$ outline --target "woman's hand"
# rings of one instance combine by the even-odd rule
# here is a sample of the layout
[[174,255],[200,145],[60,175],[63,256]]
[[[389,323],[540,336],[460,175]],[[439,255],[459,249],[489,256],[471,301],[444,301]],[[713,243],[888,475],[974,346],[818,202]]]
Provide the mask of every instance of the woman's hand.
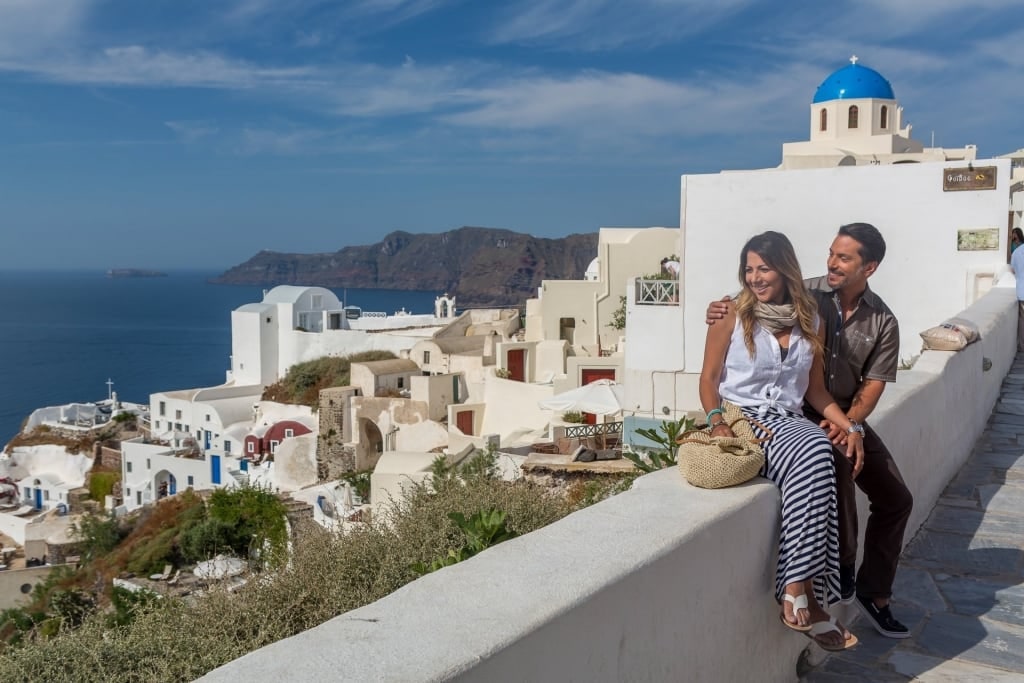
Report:
[[736,437],[730,426],[724,422],[719,422],[713,426],[710,432],[711,436],[730,437]]
[[862,469],[864,461],[864,457],[863,434],[859,432],[851,432],[846,435],[846,446],[847,444],[846,456],[852,463],[852,478],[855,479]]
[[819,425],[825,432],[830,441],[836,446],[846,445],[846,441],[847,433],[834,423],[827,419],[823,419]]

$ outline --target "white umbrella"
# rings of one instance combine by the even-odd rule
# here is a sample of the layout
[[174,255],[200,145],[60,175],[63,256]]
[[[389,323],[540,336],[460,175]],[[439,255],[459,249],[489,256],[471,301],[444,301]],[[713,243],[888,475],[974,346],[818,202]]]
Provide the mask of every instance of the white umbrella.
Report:
[[576,411],[601,415],[607,415],[621,412],[623,408],[623,386],[607,379],[601,379],[571,390],[551,397],[538,402],[539,408],[558,411]]
[[193,574],[198,577],[206,579],[218,579],[232,577],[241,574],[245,569],[245,563],[239,558],[221,555],[218,555],[212,559],[198,563],[193,570]]

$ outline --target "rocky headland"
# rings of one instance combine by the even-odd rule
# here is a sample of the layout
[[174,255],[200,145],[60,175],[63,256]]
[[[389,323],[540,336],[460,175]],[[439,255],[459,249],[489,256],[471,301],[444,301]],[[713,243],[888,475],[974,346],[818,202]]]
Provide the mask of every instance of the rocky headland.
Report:
[[345,247],[333,253],[298,254],[263,251],[212,280],[216,283],[252,285],[268,287],[284,284],[315,285],[331,288],[372,288],[402,290],[432,290],[456,296],[459,307],[522,306],[525,299],[536,296],[537,288],[543,279],[581,279],[588,265],[597,254],[598,233],[575,234],[560,238],[540,238],[508,230],[477,227],[464,227],[447,232],[434,234],[415,234],[399,231],[391,233],[375,244]]

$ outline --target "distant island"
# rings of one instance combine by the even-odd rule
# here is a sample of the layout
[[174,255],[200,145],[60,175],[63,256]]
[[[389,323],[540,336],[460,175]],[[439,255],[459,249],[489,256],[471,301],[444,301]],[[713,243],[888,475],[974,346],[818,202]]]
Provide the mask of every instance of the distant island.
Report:
[[333,253],[302,254],[261,251],[244,263],[233,267],[210,281],[215,283],[270,287],[285,284],[346,288],[367,288],[445,292],[456,297],[459,308],[498,306],[522,306],[527,298],[536,297],[538,288],[545,279],[582,279],[590,262],[597,256],[598,233],[575,234],[560,238],[539,238],[509,230],[479,227],[462,227],[448,232],[433,234],[413,234],[400,231],[391,233],[375,244],[345,247]]
[[107,278],[140,278],[167,277],[167,273],[155,270],[128,268],[109,269],[106,273]]

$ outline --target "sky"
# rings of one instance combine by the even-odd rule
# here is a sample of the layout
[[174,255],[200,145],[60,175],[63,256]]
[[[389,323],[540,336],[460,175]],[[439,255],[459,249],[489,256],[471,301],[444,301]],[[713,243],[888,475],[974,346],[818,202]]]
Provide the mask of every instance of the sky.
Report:
[[549,238],[606,226],[678,226],[680,175],[777,166],[783,142],[808,139],[810,103],[817,85],[854,55],[889,79],[918,140],[949,147],[977,144],[980,159],[1024,148],[1024,99],[1019,60],[1024,38],[1024,3],[1015,0],[857,0],[766,2],[751,0],[207,0],[0,0],[0,269],[227,268],[264,249],[306,253],[372,243],[394,230],[437,233],[468,225],[504,228]]

